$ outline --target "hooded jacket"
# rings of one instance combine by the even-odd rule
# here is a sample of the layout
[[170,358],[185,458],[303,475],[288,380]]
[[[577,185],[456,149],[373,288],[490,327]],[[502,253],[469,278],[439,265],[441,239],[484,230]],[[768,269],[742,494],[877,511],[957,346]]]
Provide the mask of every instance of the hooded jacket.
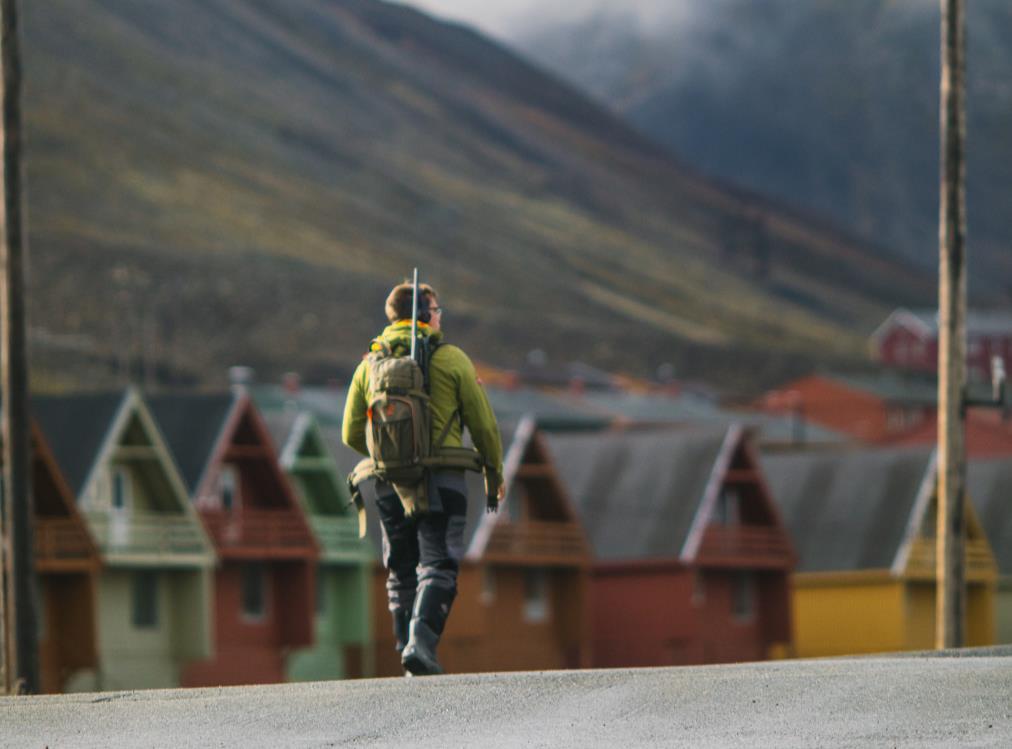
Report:
[[[461,419],[470,433],[473,444],[488,464],[496,466],[500,482],[502,478],[503,462],[501,439],[494,413],[470,359],[459,347],[444,343],[436,349],[429,362],[430,401],[433,441],[441,434],[448,421],[453,420],[443,444],[449,447],[462,447]],[[366,434],[369,384],[367,363],[363,360],[355,371],[345,405],[342,433],[344,443],[361,454],[368,456]],[[403,320],[387,326],[379,338],[386,342],[396,355],[406,355],[411,349],[411,321]],[[418,323],[419,332],[434,342],[442,340],[442,332],[433,330],[425,323]],[[461,416],[459,421],[454,415],[459,411]],[[380,347],[374,342],[374,351]]]

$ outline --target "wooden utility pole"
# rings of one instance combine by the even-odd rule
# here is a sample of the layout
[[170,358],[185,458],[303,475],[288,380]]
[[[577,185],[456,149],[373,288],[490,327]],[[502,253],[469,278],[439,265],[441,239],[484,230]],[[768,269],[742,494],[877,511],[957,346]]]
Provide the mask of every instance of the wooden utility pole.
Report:
[[942,62],[940,97],[941,108],[940,279],[939,297],[938,492],[936,565],[937,579],[936,612],[936,648],[962,647],[965,640],[965,620],[966,598],[964,550],[965,544],[965,496],[966,474],[965,434],[966,357],[965,325],[966,297],[965,125],[965,0],[941,0],[942,20],[941,26]]
[[7,689],[11,692],[12,680],[21,691],[38,692],[39,681],[32,518],[30,499],[30,437],[28,400],[27,354],[23,251],[23,168],[21,156],[21,72],[17,0],[0,0],[0,64],[2,68],[3,176],[2,183],[3,199],[2,231],[0,235],[0,268],[3,278],[0,290],[0,366],[2,383],[3,493],[8,534],[8,555],[5,566],[8,580],[6,637],[14,643],[7,660]]

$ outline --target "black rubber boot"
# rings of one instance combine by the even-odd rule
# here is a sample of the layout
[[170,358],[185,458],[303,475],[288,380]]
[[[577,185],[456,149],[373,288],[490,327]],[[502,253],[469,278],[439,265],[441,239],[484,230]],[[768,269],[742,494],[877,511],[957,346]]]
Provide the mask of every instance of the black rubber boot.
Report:
[[436,657],[436,648],[444,628],[455,594],[453,590],[430,585],[420,590],[415,602],[414,615],[410,624],[410,635],[408,643],[402,654],[402,664],[408,672],[416,676],[442,674],[443,670]]
[[391,612],[393,619],[393,631],[395,639],[395,648],[398,653],[402,652],[406,646],[410,635],[410,624],[413,613],[411,608],[399,608]]

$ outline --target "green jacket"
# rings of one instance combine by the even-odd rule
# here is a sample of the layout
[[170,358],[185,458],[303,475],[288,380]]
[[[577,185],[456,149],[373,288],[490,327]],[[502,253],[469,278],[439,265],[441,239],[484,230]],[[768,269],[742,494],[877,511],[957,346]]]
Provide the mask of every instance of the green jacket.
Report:
[[[430,362],[429,371],[433,442],[437,439],[449,420],[453,419],[443,445],[450,447],[462,447],[462,433],[460,422],[454,415],[458,410],[475,446],[487,463],[496,466],[501,481],[503,462],[501,439],[495,416],[469,357],[458,347],[445,343],[436,350]],[[368,455],[365,433],[367,424],[368,368],[364,359],[355,371],[345,405],[342,433],[343,442],[363,455]],[[410,349],[411,321],[401,321],[388,326],[380,336],[398,354],[406,354]],[[419,331],[434,341],[441,340],[442,332],[432,332],[426,324],[419,324]]]

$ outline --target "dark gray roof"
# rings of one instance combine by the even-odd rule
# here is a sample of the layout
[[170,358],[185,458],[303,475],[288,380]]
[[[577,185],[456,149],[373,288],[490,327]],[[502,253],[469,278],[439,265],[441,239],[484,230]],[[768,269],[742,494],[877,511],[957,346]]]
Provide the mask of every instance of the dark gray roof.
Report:
[[126,395],[126,391],[113,392],[32,397],[31,402],[32,413],[40,426],[62,473],[75,497],[79,497],[92,468],[99,457],[99,452]]
[[1001,458],[990,460],[973,460],[968,465],[968,492],[993,551],[1000,575],[1012,575],[1012,461],[1007,458]]
[[917,448],[806,452],[763,456],[762,467],[773,499],[779,504],[799,556],[798,572],[849,571],[890,568],[904,539],[918,493],[932,460],[932,449]]
[[235,394],[230,392],[211,394],[170,394],[150,396],[146,400],[179,468],[188,492],[192,495],[198,484],[236,399]]
[[557,468],[579,513],[597,558],[604,560],[632,560],[656,558],[675,558],[680,555],[728,431],[725,426],[717,429],[695,428],[609,431],[577,434],[547,434],[546,438]]
[[279,458],[287,446],[296,422],[301,413],[306,413],[294,408],[283,408],[281,409],[261,410],[260,414],[268,430]]

